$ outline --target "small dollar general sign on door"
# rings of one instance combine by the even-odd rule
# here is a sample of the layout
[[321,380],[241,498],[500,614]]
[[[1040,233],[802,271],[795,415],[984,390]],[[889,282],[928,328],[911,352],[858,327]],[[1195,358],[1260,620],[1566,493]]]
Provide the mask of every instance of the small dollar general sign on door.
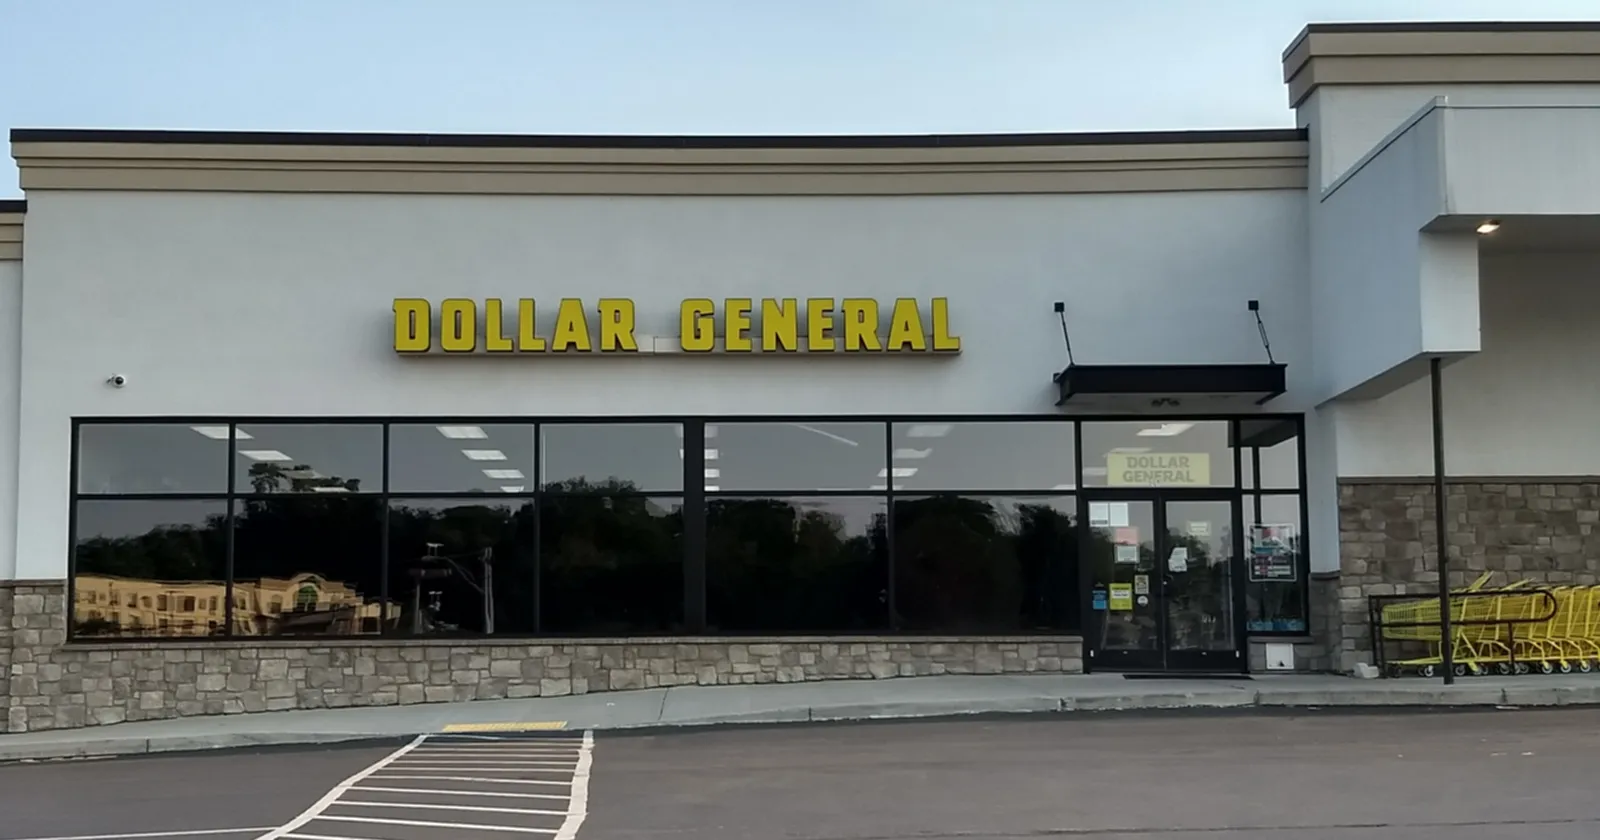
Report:
[[[961,339],[951,331],[947,298],[932,298],[925,312],[917,299],[901,298],[884,307],[872,298],[753,299],[731,298],[718,302],[708,298],[690,298],[680,303],[675,351],[686,353],[809,353],[841,351],[848,353],[953,353],[961,351]],[[424,298],[394,299],[394,350],[404,354],[444,353],[655,352],[655,346],[640,346],[634,300],[600,297],[591,308],[579,299],[560,299],[546,328],[541,328],[539,304],[533,299],[501,300],[444,299],[436,306]]]
[[1145,486],[1210,486],[1209,453],[1138,453],[1112,453],[1107,455],[1107,480],[1110,485]]

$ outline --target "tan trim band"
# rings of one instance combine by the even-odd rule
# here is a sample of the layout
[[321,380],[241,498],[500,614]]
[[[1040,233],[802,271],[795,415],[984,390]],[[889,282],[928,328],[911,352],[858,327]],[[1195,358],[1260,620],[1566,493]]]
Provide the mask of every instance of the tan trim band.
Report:
[[1297,107],[1320,85],[1477,84],[1517,83],[1579,84],[1600,82],[1600,31],[1549,30],[1545,31],[1319,31],[1313,28],[1302,34],[1283,55],[1283,77],[1288,87],[1290,106]]
[[20,260],[22,257],[24,213],[0,213],[0,260]]
[[1128,192],[1305,189],[1307,145],[1302,141],[1163,143],[958,148],[642,149],[616,148],[476,148],[296,145],[22,142],[13,145],[24,190],[138,190],[258,192],[576,195],[892,195]]

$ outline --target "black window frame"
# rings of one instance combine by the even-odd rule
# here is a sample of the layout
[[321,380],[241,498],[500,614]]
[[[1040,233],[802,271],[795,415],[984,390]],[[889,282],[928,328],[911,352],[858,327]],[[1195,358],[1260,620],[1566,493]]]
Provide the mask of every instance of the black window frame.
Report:
[[[184,639],[184,644],[263,638],[235,634],[234,547],[236,502],[249,499],[288,498],[299,494],[239,492],[236,486],[237,430],[240,425],[378,425],[382,435],[382,479],[378,488],[347,494],[380,500],[381,524],[379,601],[387,611],[391,501],[411,499],[448,500],[494,500],[535,506],[535,524],[542,518],[541,499],[548,495],[537,458],[525,493],[422,491],[390,492],[392,450],[390,430],[392,425],[530,425],[541,442],[544,426],[678,424],[683,429],[683,483],[679,490],[641,490],[629,496],[672,499],[681,505],[683,518],[683,613],[686,635],[706,635],[706,518],[708,498],[766,497],[873,497],[885,500],[890,617],[895,616],[895,483],[891,472],[882,490],[705,491],[705,425],[723,423],[864,423],[883,424],[884,462],[892,467],[895,424],[1060,423],[1069,428],[1074,449],[1072,489],[1045,488],[902,490],[904,496],[959,495],[1022,497],[1076,497],[1079,522],[1087,522],[1081,424],[1115,422],[1227,421],[1236,441],[1241,420],[1283,420],[1295,423],[1298,453],[1297,488],[1245,488],[1239,446],[1231,446],[1235,463],[1233,487],[1207,488],[1207,492],[1226,494],[1235,504],[1239,521],[1250,496],[1298,496],[1302,528],[1297,586],[1307,631],[1246,631],[1242,608],[1239,617],[1241,638],[1305,637],[1310,631],[1311,522],[1307,494],[1306,424],[1304,414],[1263,412],[1247,414],[1137,415],[942,414],[870,414],[547,416],[101,416],[72,418],[67,551],[68,604],[76,604],[78,505],[83,500],[201,500],[225,502],[227,532],[225,633]],[[80,432],[84,426],[121,424],[228,426],[226,493],[83,493],[79,483]],[[533,638],[583,638],[587,636],[545,632],[541,618],[541,538],[535,525],[533,569]],[[163,639],[160,635],[84,637],[83,641],[140,643]],[[1081,634],[1082,628],[1000,634],[1043,637]],[[380,621],[380,633],[355,636],[362,639],[408,638],[387,633]],[[1086,599],[1078,611],[1081,625],[1090,614]],[[508,639],[515,635],[478,636],[463,639]],[[304,640],[353,637],[307,636],[285,637]],[[904,632],[892,625],[879,636]],[[69,616],[69,640],[77,638]],[[1243,576],[1237,598],[1243,604]],[[720,636],[771,635],[716,633]]]

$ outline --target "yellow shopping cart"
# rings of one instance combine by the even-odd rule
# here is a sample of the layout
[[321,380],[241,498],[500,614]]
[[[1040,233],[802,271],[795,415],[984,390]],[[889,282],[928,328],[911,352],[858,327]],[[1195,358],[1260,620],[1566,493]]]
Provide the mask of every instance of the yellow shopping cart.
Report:
[[[1600,604],[1595,587],[1567,587],[1557,591],[1521,580],[1499,589],[1486,589],[1492,574],[1486,572],[1470,585],[1449,594],[1451,638],[1443,639],[1440,598],[1414,595],[1370,596],[1369,613],[1373,626],[1373,649],[1376,662],[1385,674],[1395,677],[1410,673],[1433,677],[1442,666],[1447,643],[1456,676],[1487,674],[1492,670],[1502,674],[1527,673],[1535,663],[1544,672],[1592,669],[1600,654],[1600,640],[1591,645],[1585,639],[1596,639],[1600,616],[1594,615]],[[1399,644],[1404,656],[1393,660],[1385,658],[1386,643]]]

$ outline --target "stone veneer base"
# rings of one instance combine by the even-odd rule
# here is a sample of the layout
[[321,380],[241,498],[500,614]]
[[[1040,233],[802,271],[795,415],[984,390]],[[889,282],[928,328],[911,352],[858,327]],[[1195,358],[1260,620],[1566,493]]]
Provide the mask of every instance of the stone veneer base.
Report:
[[1081,642],[1076,636],[948,637],[786,637],[755,639],[707,638],[475,640],[313,640],[183,641],[67,644],[64,582],[0,582],[0,703],[6,711],[6,731],[21,732],[199,715],[551,696],[670,686],[748,684],[959,674],[1071,674],[1083,671]]
[[[1486,572],[1493,572],[1492,587],[1523,579],[1550,585],[1592,585],[1600,583],[1600,479],[1593,477],[1557,478],[1452,478],[1447,484],[1447,546],[1451,587],[1464,586]],[[1439,578],[1434,520],[1435,496],[1431,483],[1421,480],[1344,480],[1339,487],[1340,575],[1333,596],[1335,619],[1326,631],[1326,644],[1337,653],[1336,669],[1349,672],[1357,663],[1373,661],[1367,597],[1382,594],[1436,594]]]

